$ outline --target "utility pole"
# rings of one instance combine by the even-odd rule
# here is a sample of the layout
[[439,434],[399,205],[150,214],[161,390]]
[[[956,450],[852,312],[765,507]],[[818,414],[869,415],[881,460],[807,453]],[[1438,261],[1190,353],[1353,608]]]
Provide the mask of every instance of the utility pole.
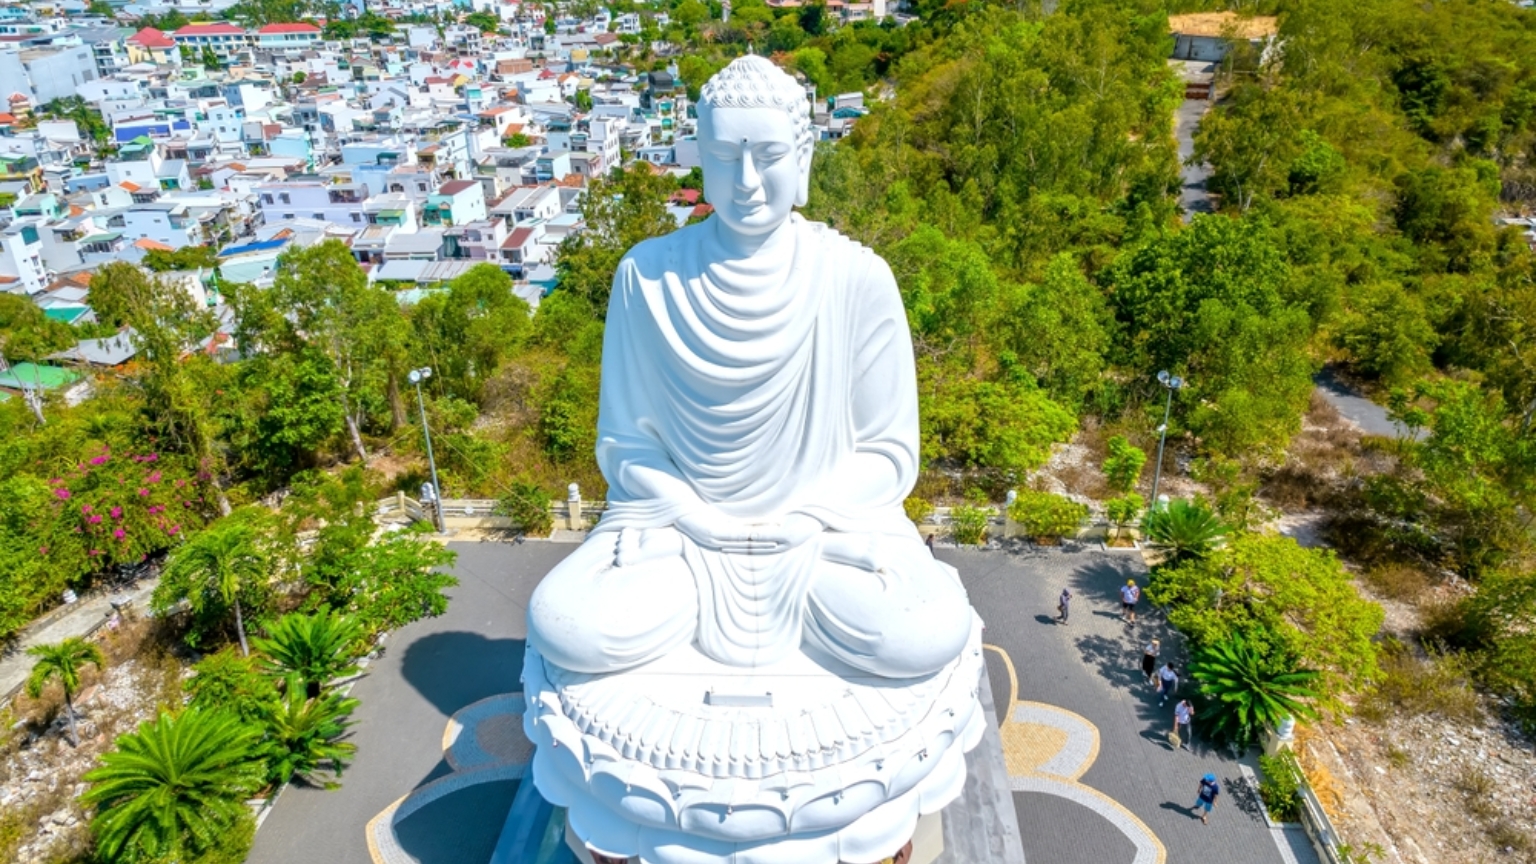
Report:
[[1158,429],[1160,436],[1149,509],[1155,510],[1158,506],[1158,489],[1163,458],[1166,435],[1171,409],[1171,399],[1174,392],[1182,387],[1186,383],[1180,376],[1172,376],[1165,370],[1158,373],[1157,379],[1168,391],[1163,421]]
[[408,380],[415,385],[421,421],[423,428],[430,470],[432,487],[435,499],[434,508],[436,527],[440,534],[446,533],[442,502],[443,496],[436,468],[421,388],[421,383],[431,377],[432,371],[430,367],[411,370],[408,374]]

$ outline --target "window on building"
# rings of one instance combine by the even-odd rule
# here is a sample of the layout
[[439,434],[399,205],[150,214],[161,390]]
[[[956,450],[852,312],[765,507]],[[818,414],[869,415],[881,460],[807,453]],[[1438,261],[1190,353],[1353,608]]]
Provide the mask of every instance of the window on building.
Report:
[[280,199],[282,203],[287,204],[291,203],[290,193],[280,193]]
[[273,196],[270,194],[263,194],[262,197],[263,203],[268,204],[273,204],[274,202]]
[[354,223],[358,223],[362,221],[360,213],[356,212],[351,212],[351,219]]

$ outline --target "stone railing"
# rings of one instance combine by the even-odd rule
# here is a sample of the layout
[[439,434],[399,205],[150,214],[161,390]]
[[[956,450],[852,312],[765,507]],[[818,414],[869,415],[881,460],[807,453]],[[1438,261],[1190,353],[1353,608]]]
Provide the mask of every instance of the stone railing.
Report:
[[[498,500],[449,498],[442,501],[445,527],[451,530],[516,530],[522,527],[515,519],[495,514]],[[582,501],[576,492],[564,501],[552,501],[549,510],[554,530],[586,531],[594,527],[607,506],[605,501]],[[376,517],[383,522],[431,522],[433,518],[431,507],[401,492],[377,502]],[[987,533],[993,539],[1025,538],[1026,534],[1018,523],[1007,516],[1004,508],[989,506],[991,512]],[[916,525],[922,535],[948,536],[951,522],[951,507],[938,507]],[[1075,533],[1064,539],[1090,543],[1107,541],[1113,529],[1103,520],[1085,520]],[[1139,541],[1138,529],[1126,528],[1124,537]]]

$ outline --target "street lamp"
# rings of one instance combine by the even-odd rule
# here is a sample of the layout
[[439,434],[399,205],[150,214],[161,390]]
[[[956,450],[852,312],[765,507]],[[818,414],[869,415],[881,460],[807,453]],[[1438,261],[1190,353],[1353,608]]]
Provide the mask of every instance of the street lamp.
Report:
[[418,404],[425,440],[431,476],[431,487],[435,501],[434,508],[436,526],[439,533],[446,533],[443,512],[441,487],[439,483],[421,389],[421,383],[431,377],[432,371],[430,367],[411,370],[408,374],[408,380],[415,386],[418,399]]
[[1166,436],[1171,408],[1171,401],[1173,393],[1185,385],[1185,380],[1164,370],[1158,373],[1157,379],[1168,391],[1165,407],[1165,413],[1162,424],[1158,428],[1160,436],[1151,495],[1150,508],[1155,509],[1158,505],[1158,490]]

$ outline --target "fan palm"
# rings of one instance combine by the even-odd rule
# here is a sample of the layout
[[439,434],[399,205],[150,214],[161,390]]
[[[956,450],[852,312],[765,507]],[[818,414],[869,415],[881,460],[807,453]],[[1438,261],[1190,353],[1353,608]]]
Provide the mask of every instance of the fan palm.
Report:
[[38,645],[27,649],[27,654],[37,657],[26,683],[26,689],[29,696],[36,699],[52,680],[59,680],[64,692],[71,745],[77,747],[79,742],[72,699],[80,687],[80,674],[86,665],[93,665],[100,669],[104,666],[105,660],[99,647],[81,637],[70,637],[55,645]]
[[175,551],[169,559],[152,601],[157,612],[168,611],[184,598],[199,615],[211,608],[232,607],[238,639],[243,654],[249,655],[249,651],[240,596],[243,590],[266,581],[270,572],[270,561],[261,544],[255,517],[238,513],[218,521]]
[[312,698],[318,696],[322,686],[331,681],[357,672],[358,668],[353,662],[364,635],[363,627],[352,617],[324,608],[312,615],[287,614],[273,625],[268,637],[253,640],[257,650],[266,655],[262,662],[268,670],[280,674],[295,673],[301,677],[305,694]]
[[1165,507],[1155,506],[1143,519],[1143,528],[1148,538],[1156,545],[1169,553],[1169,563],[1177,563],[1185,560],[1203,558],[1229,533],[1229,529],[1210,508],[1199,502],[1181,499],[1172,501]]
[[306,697],[300,675],[292,674],[287,677],[284,695],[267,705],[262,717],[269,740],[269,776],[275,782],[284,784],[296,776],[310,784],[333,788],[340,784],[319,779],[323,773],[330,772],[339,778],[356,749],[354,744],[341,740],[355,721],[347,719],[360,702],[332,692],[316,698]]
[[98,808],[91,824],[101,857],[108,861],[154,859],[185,860],[217,845],[220,834],[239,819],[246,798],[261,786],[264,772],[259,750],[260,730],[226,713],[190,709],[177,716],[162,712],[156,720],[143,722],[135,732],[118,737],[115,751],[102,755],[102,765],[82,777],[92,785],[80,800]]
[[1211,700],[1204,714],[1211,722],[1212,736],[1229,738],[1245,744],[1251,743],[1262,729],[1278,727],[1287,717],[1312,718],[1317,714],[1310,702],[1319,695],[1312,685],[1321,677],[1316,671],[1292,668],[1276,669],[1238,633],[1230,638],[1199,652],[1189,666],[1189,674],[1200,686],[1200,692]]

